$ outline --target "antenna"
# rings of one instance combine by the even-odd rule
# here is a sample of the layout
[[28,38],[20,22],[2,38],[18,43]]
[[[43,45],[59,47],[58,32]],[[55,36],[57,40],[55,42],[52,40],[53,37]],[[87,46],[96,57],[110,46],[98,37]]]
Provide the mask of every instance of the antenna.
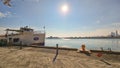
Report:
[[45,32],[45,26],[43,28],[44,30],[44,34]]

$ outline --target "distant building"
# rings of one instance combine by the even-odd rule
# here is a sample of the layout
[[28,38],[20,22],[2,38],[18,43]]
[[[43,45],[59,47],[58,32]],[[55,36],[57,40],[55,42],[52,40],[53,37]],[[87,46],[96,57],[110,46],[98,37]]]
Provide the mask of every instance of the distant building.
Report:
[[119,35],[117,29],[116,32],[116,37],[120,36]]
[[111,32],[111,37],[119,37],[118,31],[116,29],[116,32]]
[[111,32],[111,37],[115,37],[117,35],[113,32]]

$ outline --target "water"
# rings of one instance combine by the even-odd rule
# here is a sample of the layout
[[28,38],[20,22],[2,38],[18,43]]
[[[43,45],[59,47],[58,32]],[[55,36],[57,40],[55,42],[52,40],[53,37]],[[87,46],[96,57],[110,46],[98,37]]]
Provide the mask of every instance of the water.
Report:
[[60,47],[65,47],[76,48],[80,48],[81,45],[84,44],[86,45],[87,49],[95,49],[100,50],[101,47],[103,47],[103,49],[108,50],[106,49],[110,48],[115,51],[120,51],[120,39],[46,39],[45,41],[45,45],[48,46],[56,46],[56,44],[59,44]]

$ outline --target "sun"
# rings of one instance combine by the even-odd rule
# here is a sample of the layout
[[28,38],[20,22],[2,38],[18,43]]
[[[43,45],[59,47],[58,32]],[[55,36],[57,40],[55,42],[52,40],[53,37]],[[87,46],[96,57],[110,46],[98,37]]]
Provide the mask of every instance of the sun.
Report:
[[61,11],[66,14],[68,12],[69,8],[67,4],[65,4],[61,6]]

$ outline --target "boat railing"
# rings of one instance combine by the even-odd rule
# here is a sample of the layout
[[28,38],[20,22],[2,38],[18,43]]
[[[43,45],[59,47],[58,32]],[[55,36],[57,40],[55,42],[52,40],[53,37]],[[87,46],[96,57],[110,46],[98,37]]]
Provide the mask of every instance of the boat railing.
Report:
[[34,31],[34,34],[45,34],[45,31],[41,30],[42,31]]

